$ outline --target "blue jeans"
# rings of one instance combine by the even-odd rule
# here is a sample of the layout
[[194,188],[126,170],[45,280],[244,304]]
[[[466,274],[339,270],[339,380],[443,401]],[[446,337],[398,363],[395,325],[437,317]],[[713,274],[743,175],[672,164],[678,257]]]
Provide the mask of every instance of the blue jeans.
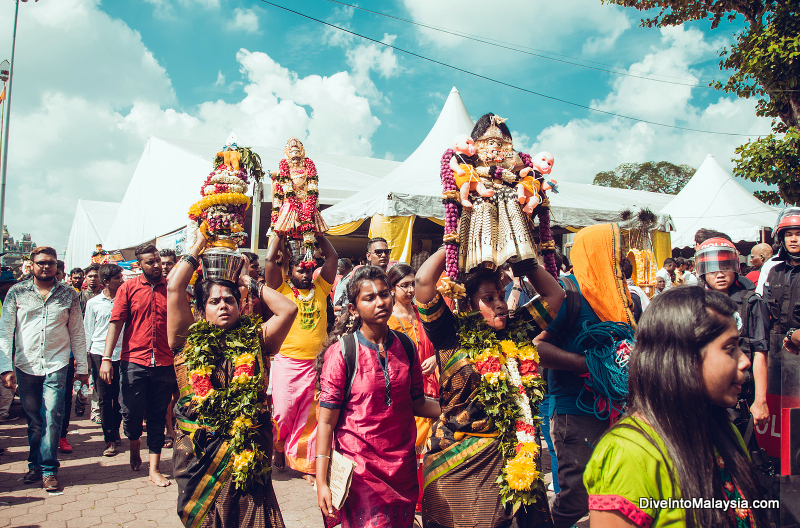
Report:
[[541,427],[542,433],[548,448],[551,464],[554,492],[558,493],[560,490],[558,479],[558,461],[550,432],[550,406],[552,402],[552,398],[548,393],[539,406],[539,411],[542,416]]
[[57,474],[59,466],[57,458],[58,446],[64,413],[64,402],[68,365],[59,370],[44,376],[33,376],[16,369],[16,374],[21,402],[23,411],[26,417],[29,444],[30,448],[28,459],[29,470],[40,471],[44,476]]

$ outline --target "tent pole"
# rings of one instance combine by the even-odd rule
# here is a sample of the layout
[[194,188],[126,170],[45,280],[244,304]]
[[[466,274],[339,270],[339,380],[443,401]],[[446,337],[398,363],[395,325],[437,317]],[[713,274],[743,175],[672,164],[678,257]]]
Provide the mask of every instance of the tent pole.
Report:
[[254,181],[253,196],[252,201],[253,205],[251,231],[251,251],[257,255],[259,247],[260,214],[263,195],[262,181]]

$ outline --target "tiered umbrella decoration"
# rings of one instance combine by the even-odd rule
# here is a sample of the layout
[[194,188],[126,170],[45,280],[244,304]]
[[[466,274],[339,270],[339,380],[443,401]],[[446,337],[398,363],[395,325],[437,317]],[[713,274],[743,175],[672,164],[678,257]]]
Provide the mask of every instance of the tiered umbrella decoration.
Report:
[[235,135],[231,134],[222,150],[215,156],[214,169],[207,177],[201,188],[201,199],[189,208],[189,218],[198,224],[209,239],[209,245],[213,247],[225,247],[236,249],[243,244],[246,237],[243,226],[245,212],[250,204],[250,199],[246,194],[250,179],[260,180],[263,176],[260,157],[248,147],[237,147]]

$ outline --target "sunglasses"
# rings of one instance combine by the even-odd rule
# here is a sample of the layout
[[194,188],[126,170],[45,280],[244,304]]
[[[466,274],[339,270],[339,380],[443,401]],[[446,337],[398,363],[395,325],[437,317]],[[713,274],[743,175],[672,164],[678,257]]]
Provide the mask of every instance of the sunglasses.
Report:
[[376,255],[389,255],[391,251],[390,249],[378,249],[376,250],[372,250],[372,253]]
[[53,267],[57,265],[57,262],[52,260],[46,260],[42,261],[34,261],[34,264],[40,267]]

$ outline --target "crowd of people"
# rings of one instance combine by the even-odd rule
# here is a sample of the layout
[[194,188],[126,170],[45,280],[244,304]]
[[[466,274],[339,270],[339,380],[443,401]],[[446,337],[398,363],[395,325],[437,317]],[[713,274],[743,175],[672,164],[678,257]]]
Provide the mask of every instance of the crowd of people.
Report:
[[[758,243],[749,254],[753,269],[743,270],[735,243],[724,233],[703,229],[697,232],[694,259],[667,258],[658,272],[654,296],[635,285],[618,224],[593,225],[577,232],[568,258],[557,252],[558,279],[534,259],[477,269],[464,277],[464,297],[455,304],[440,293],[446,260],[444,248],[429,254],[416,242],[410,265],[391,261],[389,244],[382,238],[369,239],[363,264],[340,258],[324,235],[316,235],[321,255],[315,267],[305,265],[282,236],[272,236],[262,269],[257,255],[247,252],[237,282],[195,276],[208,241],[201,232],[183,256],[145,244],[135,250],[141,274],[124,281],[121,267],[110,263],[72,270],[67,277],[54,249],[39,246],[31,253],[32,275],[19,281],[0,273],[0,420],[17,390],[28,426],[29,456],[25,483],[41,482],[45,490],[58,491],[58,453],[72,451],[67,438],[71,411],[82,417],[87,405],[103,431],[103,456],[117,456],[123,433],[128,442],[131,471],[141,469],[141,437],[146,430],[149,478],[157,486],[169,486],[171,477],[160,472],[161,450],[173,447],[173,478],[180,489],[177,511],[185,526],[285,526],[269,473],[290,467],[314,485],[325,526],[412,527],[418,514],[427,528],[572,526],[589,513],[591,526],[770,526],[768,510],[751,507],[761,497],[759,447],[751,430],[770,419],[767,397],[783,352],[800,353],[799,311],[800,208],[783,211],[774,232],[776,247]],[[485,374],[462,351],[478,336],[488,342],[507,342],[511,333],[536,347],[540,378],[547,382],[535,435],[551,457],[553,501],[548,501],[545,486],[532,486],[526,503],[511,504],[501,500],[504,461],[495,414],[475,398]],[[591,371],[584,344],[587,328],[606,328],[605,323],[635,331],[624,407],[599,409],[597,395],[585,388]],[[263,380],[229,431],[211,429],[208,409],[226,395],[245,390],[249,379]],[[355,462],[348,496],[336,510],[328,474],[334,452]],[[205,351],[243,346],[252,338],[252,353],[225,353],[202,369],[185,367]],[[733,507],[662,506],[658,500],[683,497],[720,500]],[[245,438],[250,447],[228,460],[229,445]],[[208,390],[199,391],[201,377],[208,378]],[[534,478],[542,471],[538,452]]]

